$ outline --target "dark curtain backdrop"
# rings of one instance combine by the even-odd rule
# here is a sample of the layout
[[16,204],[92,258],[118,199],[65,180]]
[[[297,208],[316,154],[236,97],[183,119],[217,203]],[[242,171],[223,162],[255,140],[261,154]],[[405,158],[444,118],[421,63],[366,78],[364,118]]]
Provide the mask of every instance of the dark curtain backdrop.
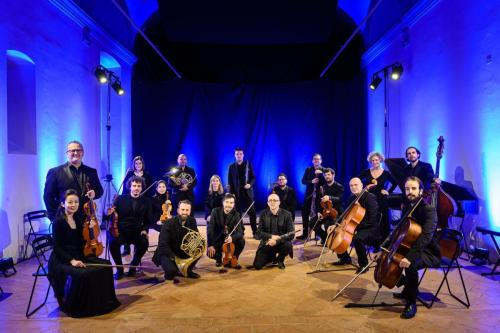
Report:
[[312,155],[318,151],[323,157],[323,166],[335,168],[337,180],[346,185],[351,177],[365,167],[366,149],[366,135],[365,97],[359,93],[365,91],[360,79],[348,81],[321,80],[293,83],[271,84],[248,84],[236,85],[192,82],[185,80],[176,80],[152,83],[134,82],[132,119],[134,155],[143,155],[148,170],[158,179],[171,167],[176,165],[176,158],[180,152],[188,156],[188,165],[194,167],[198,178],[198,184],[195,189],[196,209],[202,209],[208,188],[210,176],[219,174],[226,186],[228,165],[234,161],[234,147],[244,147],[246,157],[253,163],[257,179],[255,186],[257,210],[264,208],[270,187],[281,171],[287,173],[289,185],[297,190],[301,206],[305,188],[300,182],[305,168],[311,165]]

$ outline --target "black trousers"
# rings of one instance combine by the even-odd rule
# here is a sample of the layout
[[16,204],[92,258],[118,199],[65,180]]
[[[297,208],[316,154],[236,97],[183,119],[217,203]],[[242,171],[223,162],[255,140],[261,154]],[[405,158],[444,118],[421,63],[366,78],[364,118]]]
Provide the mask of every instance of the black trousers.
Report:
[[[142,258],[146,252],[149,245],[148,239],[145,235],[141,235],[140,230],[136,232],[120,232],[119,236],[115,238],[109,235],[109,232],[107,237],[110,237],[110,242],[109,246],[111,255],[116,265],[123,265],[120,251],[120,247],[125,244],[133,244],[135,249],[133,259],[131,265],[135,266],[140,264]],[[123,266],[116,269],[123,272]]]
[[281,242],[276,245],[272,247],[267,245],[261,246],[257,251],[254,261],[253,265],[255,269],[259,270],[267,264],[276,260],[279,262],[284,262],[286,256],[290,254],[292,250],[292,243],[288,241],[284,241],[286,242]]
[[[379,240],[378,231],[376,228],[372,228],[368,229],[362,229],[356,232],[353,238],[352,243],[353,247],[355,248],[358,259],[358,264],[360,267],[364,267],[368,264],[368,260],[366,250],[366,245],[376,245],[378,240]],[[347,251],[337,256],[342,260],[349,260],[350,257]]]
[[333,225],[335,222],[331,219],[327,219],[319,220],[318,222],[318,217],[316,216],[309,220],[309,229],[313,229],[315,231],[316,235],[320,237],[323,244],[325,242],[327,234],[327,230],[329,226]]
[[[244,238],[242,238],[238,240],[233,240],[235,247],[235,248],[234,254],[238,259],[244,248],[245,244],[245,242]],[[214,258],[212,258],[218,262],[222,262],[222,247],[223,243],[217,243],[219,244],[214,244],[215,252]]]
[[[165,273],[165,279],[170,280],[171,280],[176,276],[180,275],[180,272],[175,261],[166,256],[161,256],[160,259],[161,266]],[[199,259],[192,264],[188,270],[188,272],[191,272],[194,268],[199,260]]]
[[411,303],[415,303],[417,299],[418,293],[418,282],[419,278],[418,271],[424,268],[431,267],[438,267],[440,263],[440,259],[433,257],[427,257],[425,255],[413,261],[409,267],[404,269],[404,274],[401,279],[398,285],[405,285],[402,293],[406,300]]
[[[236,198],[236,205],[238,210],[240,214],[242,214],[246,211],[253,201],[253,198],[248,197],[246,189],[242,189],[243,194],[241,196],[237,197]],[[248,214],[250,221],[251,228],[254,235],[257,233],[257,219],[256,214],[255,205],[253,205],[248,212]]]

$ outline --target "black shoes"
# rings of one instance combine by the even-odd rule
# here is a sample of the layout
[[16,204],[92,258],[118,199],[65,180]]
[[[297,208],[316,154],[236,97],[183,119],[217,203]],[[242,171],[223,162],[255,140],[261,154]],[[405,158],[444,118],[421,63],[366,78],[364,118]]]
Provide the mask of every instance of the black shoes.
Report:
[[[196,279],[200,278],[200,275],[192,271],[190,271],[189,273],[188,271],[188,275],[187,277],[191,278]],[[175,281],[174,282],[175,284]]]
[[359,273],[363,274],[367,273],[369,270],[368,266],[365,270],[364,267],[365,266],[362,266],[358,268],[357,269],[355,273],[356,274],[361,274]]
[[417,306],[415,302],[408,302],[405,307],[403,311],[400,316],[401,318],[405,319],[409,319],[413,318],[416,314],[417,310]]
[[136,268],[130,268],[127,274],[128,277],[135,277],[136,275]]
[[124,274],[122,270],[118,270],[114,275],[114,279],[117,280],[121,280],[122,278],[123,280]]
[[285,265],[283,261],[278,261],[278,268],[283,270],[285,269]]
[[254,233],[253,236],[254,239],[257,240],[261,240],[261,237],[256,233]]
[[220,261],[216,261],[216,267],[221,267],[222,266],[222,262]]
[[306,240],[307,239],[307,235],[301,235],[303,236],[296,237],[296,239],[301,240]]
[[237,264],[234,268],[233,266],[234,269],[239,270],[243,267],[239,264]]
[[331,264],[334,264],[332,265],[338,266],[350,264],[352,263],[351,259],[339,259],[339,260]]

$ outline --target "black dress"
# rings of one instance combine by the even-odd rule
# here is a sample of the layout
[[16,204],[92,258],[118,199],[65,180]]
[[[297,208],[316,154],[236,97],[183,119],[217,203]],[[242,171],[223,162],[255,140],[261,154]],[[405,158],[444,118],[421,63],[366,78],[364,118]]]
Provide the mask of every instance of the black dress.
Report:
[[120,304],[116,297],[114,286],[112,267],[91,267],[81,268],[73,267],[70,263],[72,259],[80,260],[86,263],[111,264],[108,260],[92,257],[83,257],[83,248],[84,242],[82,232],[82,221],[75,221],[78,228],[72,229],[67,222],[63,213],[56,217],[53,226],[53,232],[54,248],[49,260],[48,270],[48,276],[61,310],[71,317],[83,317],[104,314],[116,309]]
[[214,192],[209,192],[205,202],[205,221],[211,213],[213,209],[218,207],[222,207],[223,199],[225,195],[225,193],[221,193],[213,191]]

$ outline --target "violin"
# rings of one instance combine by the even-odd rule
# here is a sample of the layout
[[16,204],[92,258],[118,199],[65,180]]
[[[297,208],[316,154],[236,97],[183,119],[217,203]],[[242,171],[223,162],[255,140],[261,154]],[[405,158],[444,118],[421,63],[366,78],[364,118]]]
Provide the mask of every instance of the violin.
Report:
[[364,194],[366,192],[377,184],[375,179],[371,184],[367,185],[363,190],[349,206],[340,217],[341,221],[334,230],[327,235],[326,246],[333,251],[339,254],[346,252],[352,242],[357,226],[361,223],[366,213],[366,209],[358,202]]
[[387,249],[383,249],[383,253],[378,259],[374,274],[375,281],[381,285],[385,286],[391,289],[397,284],[401,277],[403,269],[399,265],[403,258],[404,259],[422,232],[422,228],[411,215],[413,212],[422,201],[422,196],[407,215],[408,216],[402,218],[401,222],[393,232],[390,243]]
[[172,204],[170,200],[169,199],[169,195],[167,190],[166,195],[166,199],[164,203],[163,203],[161,207],[162,209],[162,213],[160,217],[160,221],[163,222],[164,222],[172,218],[171,212],[172,210]]
[[[89,202],[85,203],[83,207],[86,217],[85,221],[83,225],[83,237],[85,242],[83,252],[85,257],[93,256],[98,257],[103,253],[104,248],[103,244],[99,240],[99,236],[100,230],[99,223],[96,216],[96,205],[92,198]],[[86,185],[87,191],[91,190],[89,182]],[[93,225],[91,228],[91,223]]]
[[[114,205],[108,209],[107,216],[108,214],[109,229],[108,229],[111,235],[116,238],[119,236],[119,231],[118,227],[119,217],[117,212],[116,211],[116,207]],[[117,196],[116,194],[113,200],[113,203],[116,201]]]
[[[227,243],[227,242],[222,245],[222,251],[224,255],[223,260],[223,265],[226,266],[230,265],[233,269],[234,268],[238,265],[238,260],[236,256],[234,255],[235,249],[235,244],[232,242]],[[225,235],[229,235],[228,234],[228,230],[226,225],[225,227]]]
[[322,213],[323,218],[335,220],[338,216],[338,212],[334,207],[333,209],[333,204],[331,200],[330,199],[326,201],[321,201]]

